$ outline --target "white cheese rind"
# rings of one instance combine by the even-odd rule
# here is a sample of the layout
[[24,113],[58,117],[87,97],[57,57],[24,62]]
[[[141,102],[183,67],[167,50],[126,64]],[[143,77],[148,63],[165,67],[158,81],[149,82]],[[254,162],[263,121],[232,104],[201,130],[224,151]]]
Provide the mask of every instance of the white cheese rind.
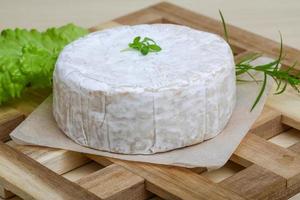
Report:
[[[177,25],[157,24],[152,25],[124,26],[91,34],[68,45],[62,52],[58,59],[54,73],[54,100],[53,113],[58,125],[63,131],[67,135],[76,142],[82,145],[101,150],[119,153],[134,154],[149,154],[166,151],[198,143],[216,136],[224,128],[230,117],[235,105],[236,95],[235,70],[233,56],[230,48],[225,41],[216,35]],[[151,37],[162,47],[162,51],[143,56],[136,51],[129,51],[121,52],[133,38],[138,35]]]

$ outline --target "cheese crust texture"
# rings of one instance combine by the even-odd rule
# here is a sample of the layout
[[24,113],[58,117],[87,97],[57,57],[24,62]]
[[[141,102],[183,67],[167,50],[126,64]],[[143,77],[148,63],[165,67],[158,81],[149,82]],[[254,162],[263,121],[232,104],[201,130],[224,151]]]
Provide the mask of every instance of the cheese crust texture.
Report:
[[[59,127],[70,138],[81,145],[105,151],[128,154],[150,154],[167,151],[195,144],[214,137],[222,131],[229,120],[235,106],[236,96],[236,89],[235,66],[232,52],[228,44],[219,36],[183,26],[166,24],[123,26],[93,33],[86,36],[66,46],[60,55],[56,64],[53,80],[54,87],[53,99],[53,113]],[[136,36],[149,37],[156,41],[162,50],[156,53],[150,53],[145,56],[136,50],[123,51]]]

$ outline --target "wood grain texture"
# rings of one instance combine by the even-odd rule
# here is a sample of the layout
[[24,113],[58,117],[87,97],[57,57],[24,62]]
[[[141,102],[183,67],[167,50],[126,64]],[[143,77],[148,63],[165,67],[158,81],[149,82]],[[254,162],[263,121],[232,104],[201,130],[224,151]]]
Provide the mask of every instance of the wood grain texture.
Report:
[[286,91],[282,94],[278,95],[271,95],[269,96],[266,104],[273,109],[278,111],[283,114],[282,115],[282,122],[296,129],[300,129],[300,93],[295,92],[292,87],[288,87]]
[[294,128],[300,130],[300,125],[298,117],[296,118],[290,117],[286,115],[285,114],[282,118],[282,123]]
[[106,159],[125,168],[135,174],[140,176],[144,178],[146,183],[146,189],[155,194],[165,199],[173,200],[182,199],[196,200],[203,199],[245,199],[235,193],[225,189],[222,187],[195,173],[190,170],[184,168],[163,166],[151,164],[125,161],[110,158],[106,158],[98,156],[88,156],[97,162],[102,163]]
[[288,125],[284,125],[282,121],[282,117],[281,113],[273,109],[266,106],[265,106],[262,112],[262,113],[251,128],[250,132],[255,134],[265,139],[268,139],[275,136],[284,131],[289,129]]
[[273,172],[278,175],[286,179],[287,179],[287,185],[289,186],[297,183],[300,179],[300,156],[296,153],[290,150],[283,148],[253,134],[247,134],[247,135],[239,146],[234,153],[234,156],[238,157],[241,159],[258,165]]
[[124,199],[129,200],[142,200],[147,199],[152,195],[146,191],[144,183],[144,179],[138,176],[127,170],[123,167],[114,164],[107,167],[89,175],[84,177],[77,181],[78,184],[100,197],[101,199],[112,200],[120,200]]
[[[300,192],[300,183],[296,183],[296,184],[289,186],[285,187],[283,190],[281,189],[277,191],[273,192],[275,193],[270,193],[270,197],[269,195],[268,199],[280,200],[284,200],[289,198]],[[300,142],[297,143],[293,145],[288,148],[289,149],[299,154],[300,156]]]
[[272,194],[280,191],[284,191],[286,188],[286,179],[264,168],[257,165],[252,165],[245,169],[226,179],[220,183],[223,187],[233,191],[248,199],[253,199],[257,200],[262,199],[268,199]]
[[[0,109],[0,141],[4,142],[9,140],[10,139],[9,135],[11,131],[21,123],[24,119],[25,118],[23,114],[12,108],[7,106],[2,106]],[[7,199],[8,198],[14,195],[0,186],[0,197]]]
[[[37,162],[9,146],[0,142],[0,181],[3,186],[18,195],[25,199],[54,200],[77,200],[95,200],[100,198],[68,180],[58,175],[47,168],[41,165]],[[11,173],[6,173],[9,171]]]
[[7,144],[22,153],[26,155],[45,166],[58,174],[62,174],[67,172],[80,166],[90,161],[89,160],[83,154],[75,152],[64,150],[56,149],[45,147],[31,146],[19,145],[12,141],[8,141]]
[[[300,192],[300,183],[297,183],[293,185],[289,187],[288,186],[284,192],[278,192],[273,194],[272,197],[277,197],[275,198],[274,199],[278,198],[276,199],[286,199],[293,196],[298,193]],[[289,149],[299,154],[300,156],[300,142],[297,143],[293,145],[288,148]]]
[[[250,166],[230,177],[219,183],[224,187],[237,193],[249,199],[253,199],[257,200],[262,199],[286,199],[300,192],[300,184],[295,184],[291,186],[287,187],[287,180],[284,178],[266,169],[255,164]],[[299,142],[288,148],[295,152],[300,154],[300,142]]]
[[113,21],[117,21],[116,22],[121,24],[132,25],[140,24],[149,23],[147,24],[156,23],[161,23],[165,22],[162,20],[164,20],[160,13],[155,9],[154,9],[151,7],[143,9],[142,9],[136,12],[130,14],[123,17],[118,18]]
[[6,106],[2,106],[0,109],[0,141],[4,142],[8,140],[9,140],[9,133],[16,127],[24,120],[24,115],[18,111],[10,107]]
[[3,185],[2,187],[0,183],[0,200],[3,199],[7,199],[14,196],[14,194],[9,191],[5,189],[4,189]]
[[[145,199],[151,196],[145,189],[144,184],[144,180],[121,167],[112,166],[111,168],[110,166],[106,168],[98,171],[80,179],[76,183],[95,194],[102,199],[121,199],[124,197],[129,200],[138,199]],[[11,141],[6,144],[23,153],[59,174],[62,174],[74,169],[88,162],[87,158],[79,153],[63,150],[54,149],[45,147],[29,146],[18,145],[12,141]]]
[[73,182],[75,182],[82,178],[91,174],[103,168],[103,166],[102,166],[97,163],[92,161],[93,162],[90,162],[73,170],[63,174],[62,176],[67,179]]
[[270,139],[268,141],[272,142],[272,143],[280,146],[284,148],[288,148],[293,145],[299,142],[300,142],[300,130],[294,129],[295,128],[291,128]]
[[162,198],[158,197],[154,197],[152,198],[148,200],[164,200]]
[[299,155],[300,153],[300,142],[299,142],[295,144],[288,148],[291,150],[298,153]]
[[229,160],[225,165],[220,168],[216,169],[217,170],[212,170],[206,171],[202,173],[201,172],[201,176],[203,176],[216,183],[220,183],[222,181],[232,176],[240,171],[244,169],[244,167],[240,165]]
[[141,200],[150,198],[153,195],[145,189],[144,179],[132,173],[120,166],[114,165],[110,165],[105,168],[103,168],[95,162],[90,163],[75,169],[63,175],[66,178],[70,180],[75,182],[84,188],[90,191],[102,199],[113,200],[122,199],[131,200]]
[[[6,143],[6,144],[21,152],[35,160],[53,171],[60,175],[76,168],[88,162],[89,160],[84,156],[82,154],[64,150],[60,150],[44,147],[31,146],[27,146],[19,145],[12,141],[10,141]],[[5,198],[7,198],[6,199],[14,195],[12,193],[0,187],[0,197]]]

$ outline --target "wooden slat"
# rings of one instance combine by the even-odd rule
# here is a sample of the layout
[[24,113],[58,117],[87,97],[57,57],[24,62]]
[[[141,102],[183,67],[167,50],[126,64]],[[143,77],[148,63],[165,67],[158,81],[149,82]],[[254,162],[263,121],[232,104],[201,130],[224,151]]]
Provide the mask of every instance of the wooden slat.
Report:
[[[64,150],[60,150],[44,147],[31,146],[27,146],[19,145],[12,141],[8,141],[7,144],[17,150],[21,152],[35,160],[50,169],[58,174],[63,174],[88,162],[89,162],[89,159],[88,159],[84,156],[82,154]],[[0,198],[1,197],[6,199],[12,196],[13,196],[13,194],[5,189],[0,187]],[[2,189],[3,192],[1,192]]]
[[75,182],[82,178],[91,174],[103,168],[103,166],[98,164],[98,163],[91,161],[93,162],[90,162],[73,170],[63,174],[62,176],[73,182]]
[[[17,196],[15,196],[11,198],[8,199],[11,200],[23,200],[23,199]],[[1,197],[0,200],[2,200]]]
[[123,167],[114,164],[107,167],[89,175],[84,177],[77,181],[78,184],[100,197],[101,199],[114,200],[120,199],[120,200],[124,199],[129,200],[142,200],[147,199],[152,195],[146,191],[144,183],[144,179],[130,172]]
[[[247,198],[256,200],[263,199],[286,199],[300,192],[300,185],[298,183],[288,187],[286,184],[287,180],[280,176],[266,169],[255,164],[254,164],[226,179],[220,183],[222,186],[239,194]],[[288,148],[300,154],[300,142]]]
[[251,128],[250,132],[251,132],[265,139],[268,139],[275,136],[284,131],[288,129],[289,129],[289,127],[283,124],[282,121],[282,117],[281,113],[277,111],[266,106],[265,106],[262,113]]
[[274,193],[279,191],[283,192],[286,187],[286,179],[272,172],[257,165],[253,165],[249,167],[226,179],[219,184],[224,187],[239,194],[244,197],[248,199],[253,199],[257,200],[262,199],[268,199],[268,197]]
[[5,189],[3,189],[5,188],[1,186],[1,183],[0,186],[0,200],[3,199],[7,199],[13,196],[15,195],[9,191]]
[[296,118],[291,117],[286,115],[285,114],[282,118],[282,123],[294,128],[300,130],[300,123],[298,117]]
[[24,115],[16,110],[10,107],[6,106],[2,106],[0,109],[0,141],[4,142],[8,140],[9,140],[9,133],[16,127],[24,120]]
[[[9,135],[11,131],[21,123],[24,119],[25,118],[23,114],[12,108],[7,106],[2,106],[0,109],[0,141],[4,142],[10,139]],[[10,197],[14,195],[0,186],[0,197],[5,198],[5,199]]]
[[212,181],[216,183],[218,183],[229,177],[230,177],[235,174],[244,169],[244,167],[231,161],[228,161],[225,165],[218,169],[214,170],[206,171],[202,173],[201,172],[201,176],[205,177]]
[[148,23],[146,24],[157,23],[162,23],[164,19],[163,18],[158,11],[154,9],[151,7],[149,7],[130,14],[123,17],[118,18],[113,21],[116,21],[117,23],[129,25],[143,24]]
[[[82,186],[95,194],[102,199],[122,199],[122,197],[129,196],[125,199],[145,199],[151,196],[144,188],[144,183],[143,179],[136,175],[135,175],[121,167],[108,167],[104,169],[85,177],[78,181],[78,184]],[[11,141],[8,144],[23,153],[29,156],[35,160],[59,174],[61,174],[71,170],[87,162],[89,160],[80,154],[69,151],[53,149],[44,147],[28,146],[18,145]],[[122,168],[123,170],[119,169]]]
[[6,144],[0,143],[0,183],[6,188],[25,199],[54,200],[77,200],[85,200],[101,199],[77,185],[58,175],[27,156],[14,149]]
[[273,172],[278,175],[288,180],[287,181],[287,185],[289,186],[299,182],[300,178],[300,156],[296,153],[290,150],[283,148],[255,135],[250,133],[244,138],[242,142],[234,153],[233,157],[237,157],[242,160],[246,160],[247,161],[258,165]]
[[299,142],[295,144],[288,148],[291,150],[300,154],[300,142]]
[[234,56],[235,63],[237,63],[243,60],[243,58],[246,58],[244,57],[249,56],[253,54],[255,52],[249,51],[245,50],[247,51],[245,51]]
[[63,175],[66,178],[77,183],[84,188],[92,192],[102,199],[116,200],[117,199],[124,200],[122,199],[135,200],[141,200],[151,198],[149,197],[153,195],[147,191],[144,184],[144,179],[130,172],[122,167],[113,164],[105,168],[101,169],[100,165],[93,162],[71,171]]
[[104,29],[116,27],[122,25],[114,21],[110,21],[108,22],[99,24],[99,25],[94,26],[90,28],[89,29],[90,33],[91,32],[102,30]]
[[162,198],[158,197],[154,197],[152,198],[148,200],[164,200]]
[[300,142],[300,130],[294,129],[295,128],[290,128],[290,129],[279,134],[279,135],[272,138],[267,141],[269,141],[284,148],[288,148],[293,145],[299,142]]
[[[277,199],[289,199],[287,198],[291,197],[300,192],[300,184],[299,182],[289,187],[287,187],[287,189],[283,192],[274,193],[272,196],[272,197],[277,196],[281,197]],[[300,142],[297,143],[289,147],[289,149],[299,154],[300,156]]]
[[[296,183],[296,184],[286,187],[284,190],[280,190],[276,191],[275,192],[270,194],[269,199],[284,200],[289,198],[300,192],[300,183]],[[299,154],[300,156],[300,142],[297,143],[293,145],[288,148],[289,149]]]
[[89,159],[84,156],[83,154],[75,152],[64,150],[56,149],[45,147],[19,145],[12,141],[9,141],[7,144],[17,150],[26,155],[45,166],[58,174],[62,174],[67,172],[80,166],[90,161],[89,160]]
[[101,163],[107,159],[114,163],[122,166],[133,173],[138,175],[144,178],[146,183],[146,189],[155,194],[165,199],[173,200],[182,199],[196,200],[203,199],[243,199],[242,197],[233,192],[227,190],[223,188],[203,177],[187,169],[176,167],[161,166],[152,164],[132,162],[125,161],[97,156],[90,155],[89,157],[97,162]]
[[282,112],[282,122],[296,129],[300,130],[300,93],[297,93],[293,88],[289,87],[288,87],[286,91],[283,93],[279,95],[273,95],[269,96],[269,97],[266,104],[275,110],[278,110],[281,114]]

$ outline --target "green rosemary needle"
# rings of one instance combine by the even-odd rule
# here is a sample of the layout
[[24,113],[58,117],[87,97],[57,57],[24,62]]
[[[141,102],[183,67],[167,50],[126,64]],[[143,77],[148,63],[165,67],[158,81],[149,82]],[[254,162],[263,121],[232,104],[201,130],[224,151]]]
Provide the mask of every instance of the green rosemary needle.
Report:
[[[261,82],[261,80],[257,81],[250,71],[255,71],[263,73],[263,78],[261,88],[258,95],[255,100],[251,108],[251,112],[253,110],[261,98],[266,88],[268,76],[273,79],[277,86],[274,94],[277,95],[283,93],[286,89],[289,84],[293,88],[298,92],[300,92],[300,73],[294,76],[288,73],[296,67],[297,62],[290,66],[285,70],[280,69],[281,62],[283,53],[283,45],[282,36],[280,33],[280,49],[279,54],[276,60],[266,64],[262,65],[254,65],[250,63],[263,55],[255,53],[251,55],[247,55],[240,60],[236,65],[236,69],[237,81],[246,81],[242,80],[237,77],[245,73],[249,75],[252,80],[256,82]],[[219,9],[219,14],[220,14],[224,31],[224,35],[225,39],[230,46],[229,40],[228,33],[225,21],[221,11]]]

